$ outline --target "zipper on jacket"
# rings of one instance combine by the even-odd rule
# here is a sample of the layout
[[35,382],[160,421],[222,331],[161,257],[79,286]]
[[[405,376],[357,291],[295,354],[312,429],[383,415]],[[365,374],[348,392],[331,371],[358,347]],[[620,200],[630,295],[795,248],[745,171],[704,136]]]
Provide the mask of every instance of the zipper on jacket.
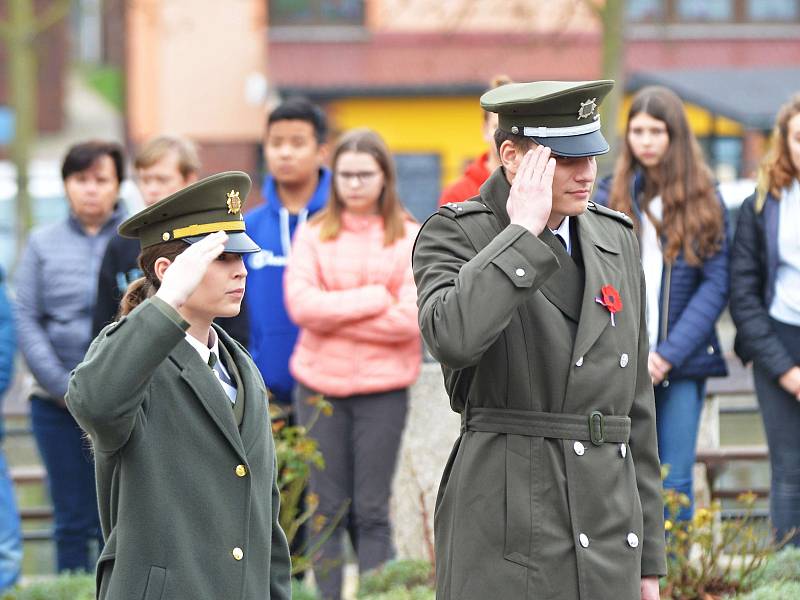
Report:
[[[669,301],[671,281],[672,263],[666,265],[667,269],[664,279],[664,285],[661,291],[662,296],[660,322],[661,322],[661,328],[658,341],[660,342],[666,340],[668,332]],[[668,377],[667,376],[661,384],[665,387],[669,386]]]

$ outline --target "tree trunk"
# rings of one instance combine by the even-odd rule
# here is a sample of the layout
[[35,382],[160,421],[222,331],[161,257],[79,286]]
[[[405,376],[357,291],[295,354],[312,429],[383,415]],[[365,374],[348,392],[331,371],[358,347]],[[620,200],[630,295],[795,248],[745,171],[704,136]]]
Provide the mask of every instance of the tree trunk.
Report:
[[614,88],[604,100],[601,109],[604,124],[605,136],[611,148],[609,153],[600,158],[598,168],[598,174],[610,174],[613,170],[614,161],[619,151],[618,145],[625,142],[619,139],[618,132],[618,119],[624,93],[625,82],[624,77],[624,20],[625,16],[624,5],[624,0],[605,0],[605,4],[599,11],[602,28],[602,77],[616,81]]
[[28,190],[28,169],[31,147],[36,135],[37,99],[37,60],[34,43],[35,35],[35,15],[32,0],[9,0],[8,22],[9,30],[7,45],[9,60],[9,77],[10,103],[15,115],[15,136],[10,145],[10,157],[17,170],[16,248],[19,255],[32,224],[31,199]]

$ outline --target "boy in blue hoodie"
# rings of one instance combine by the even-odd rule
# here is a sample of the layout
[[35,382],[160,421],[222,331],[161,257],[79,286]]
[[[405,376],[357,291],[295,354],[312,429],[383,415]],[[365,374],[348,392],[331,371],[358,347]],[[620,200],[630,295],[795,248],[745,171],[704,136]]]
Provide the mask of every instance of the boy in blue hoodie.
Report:
[[289,320],[284,301],[283,275],[291,249],[291,241],[296,228],[325,205],[329,194],[331,174],[323,165],[327,156],[327,124],[325,115],[319,107],[305,99],[295,98],[285,101],[272,111],[268,117],[263,143],[268,174],[262,188],[263,204],[245,215],[248,234],[262,248],[261,252],[249,255],[245,262],[248,272],[246,298],[249,313],[250,329],[249,350],[276,402],[288,413],[294,382],[289,372],[288,363],[298,335],[298,328]]

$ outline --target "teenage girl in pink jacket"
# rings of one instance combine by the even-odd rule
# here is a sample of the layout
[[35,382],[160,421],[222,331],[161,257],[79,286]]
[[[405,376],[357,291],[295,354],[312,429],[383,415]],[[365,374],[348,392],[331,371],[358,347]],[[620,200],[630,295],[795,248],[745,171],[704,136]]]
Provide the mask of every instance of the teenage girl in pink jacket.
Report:
[[310,433],[318,442],[327,466],[321,471],[313,470],[309,489],[320,497],[318,513],[330,519],[348,502],[349,509],[325,544],[314,576],[325,600],[341,598],[342,535],[348,532],[358,557],[360,573],[376,568],[393,556],[388,508],[391,484],[407,409],[408,389],[420,371],[421,343],[417,320],[416,292],[411,269],[411,253],[418,227],[397,199],[395,165],[383,140],[372,130],[360,129],[345,133],[333,152],[333,190],[327,207],[297,231],[286,274],[286,303],[290,316],[300,327],[299,339],[290,362],[290,370],[298,383],[294,405],[300,423],[307,423],[315,411],[307,401],[320,393],[334,405],[333,416],[321,416]]

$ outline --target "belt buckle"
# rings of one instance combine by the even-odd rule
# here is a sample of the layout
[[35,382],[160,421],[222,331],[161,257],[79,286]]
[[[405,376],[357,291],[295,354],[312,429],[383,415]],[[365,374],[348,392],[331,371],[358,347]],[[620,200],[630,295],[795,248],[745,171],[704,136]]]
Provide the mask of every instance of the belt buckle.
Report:
[[599,411],[593,411],[589,416],[589,425],[590,439],[593,445],[599,446],[604,443],[604,415]]

